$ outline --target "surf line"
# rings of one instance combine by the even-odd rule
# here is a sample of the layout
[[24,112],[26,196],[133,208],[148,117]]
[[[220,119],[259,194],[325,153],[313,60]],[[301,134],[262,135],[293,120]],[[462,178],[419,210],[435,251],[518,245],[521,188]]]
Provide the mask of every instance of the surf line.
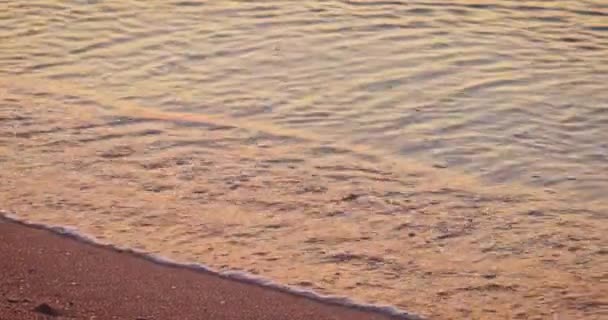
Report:
[[318,293],[312,290],[278,283],[266,278],[246,272],[237,270],[217,271],[206,265],[201,263],[184,263],[169,259],[160,255],[152,254],[147,252],[100,241],[94,237],[81,233],[76,229],[71,227],[38,223],[20,218],[18,215],[0,209],[0,219],[27,227],[46,230],[82,243],[130,254],[159,265],[182,268],[214,275],[224,278],[245,283],[251,284],[306,298],[323,303],[333,305],[342,306],[359,310],[385,315],[395,319],[404,320],[423,320],[423,318],[415,314],[403,310],[393,306],[386,305],[372,304],[360,302],[348,297],[333,295],[326,295]]

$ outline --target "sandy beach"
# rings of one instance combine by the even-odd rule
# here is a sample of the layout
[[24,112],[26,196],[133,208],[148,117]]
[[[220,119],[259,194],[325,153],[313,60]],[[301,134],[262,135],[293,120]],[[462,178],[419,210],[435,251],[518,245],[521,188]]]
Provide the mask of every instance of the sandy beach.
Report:
[[106,247],[90,245],[49,231],[26,226],[0,219],[0,293],[0,319],[7,320],[51,318],[56,319],[131,319],[147,320],[158,319],[295,319],[332,319],[375,320],[390,319],[385,316],[322,303],[270,289],[226,279],[207,273],[156,264],[129,253],[121,252]]

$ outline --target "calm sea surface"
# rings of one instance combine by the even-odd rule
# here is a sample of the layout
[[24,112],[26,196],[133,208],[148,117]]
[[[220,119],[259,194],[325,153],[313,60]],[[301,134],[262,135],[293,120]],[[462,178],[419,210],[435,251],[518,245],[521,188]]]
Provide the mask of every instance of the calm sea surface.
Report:
[[488,1],[475,0],[427,1],[274,1],[0,0],[0,208],[37,222],[74,226],[105,241],[158,253],[180,260],[206,263],[215,268],[244,270],[285,283],[366,301],[394,305],[412,312],[443,318],[549,317],[557,313],[590,320],[606,316],[608,289],[608,238],[608,2],[602,0]]

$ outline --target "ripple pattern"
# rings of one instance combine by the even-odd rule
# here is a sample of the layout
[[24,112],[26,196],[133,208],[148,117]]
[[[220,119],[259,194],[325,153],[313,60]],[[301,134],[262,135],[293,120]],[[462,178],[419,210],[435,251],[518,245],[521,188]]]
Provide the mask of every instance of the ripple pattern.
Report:
[[427,0],[210,1],[112,0],[0,0],[0,207],[40,222],[72,225],[99,238],[186,261],[202,261],[219,269],[238,268],[286,283],[396,306],[442,319],[483,318],[548,318],[558,314],[575,319],[605,318],[608,168],[608,4],[602,0]]
[[312,128],[334,139],[370,145],[395,156],[420,158],[480,176],[491,182],[522,181],[533,186],[579,191],[582,198],[598,200],[608,189],[608,97],[608,6],[601,0],[567,1],[357,1],[333,0],[309,2],[277,1],[77,1],[37,1],[2,1],[0,17],[0,74],[25,74],[77,82],[123,99],[165,110],[227,115],[289,127]]
[[0,89],[0,201],[3,210],[36,223],[71,226],[98,239],[186,262],[202,262],[218,270],[243,270],[287,284],[373,303],[390,304],[411,312],[442,319],[483,318],[547,318],[556,314],[571,318],[601,319],[605,302],[606,254],[606,207],[598,203],[573,203],[559,195],[518,187],[489,187],[474,179],[430,166],[390,161],[361,149],[331,143],[320,145],[317,140],[227,125],[190,114],[180,117],[149,113],[125,116],[113,110],[105,112],[95,100],[70,94],[59,94],[37,88],[6,85]]

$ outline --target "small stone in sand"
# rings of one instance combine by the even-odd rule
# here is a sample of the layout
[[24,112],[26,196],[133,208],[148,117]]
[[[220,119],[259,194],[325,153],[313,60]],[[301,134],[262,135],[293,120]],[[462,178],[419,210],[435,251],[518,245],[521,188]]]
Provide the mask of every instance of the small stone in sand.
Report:
[[50,316],[58,316],[61,314],[60,312],[49,305],[45,303],[41,303],[43,304],[40,304],[33,309],[33,311],[44,314]]
[[7,297],[7,301],[10,303],[17,303],[21,301],[22,300],[17,298],[11,297]]

